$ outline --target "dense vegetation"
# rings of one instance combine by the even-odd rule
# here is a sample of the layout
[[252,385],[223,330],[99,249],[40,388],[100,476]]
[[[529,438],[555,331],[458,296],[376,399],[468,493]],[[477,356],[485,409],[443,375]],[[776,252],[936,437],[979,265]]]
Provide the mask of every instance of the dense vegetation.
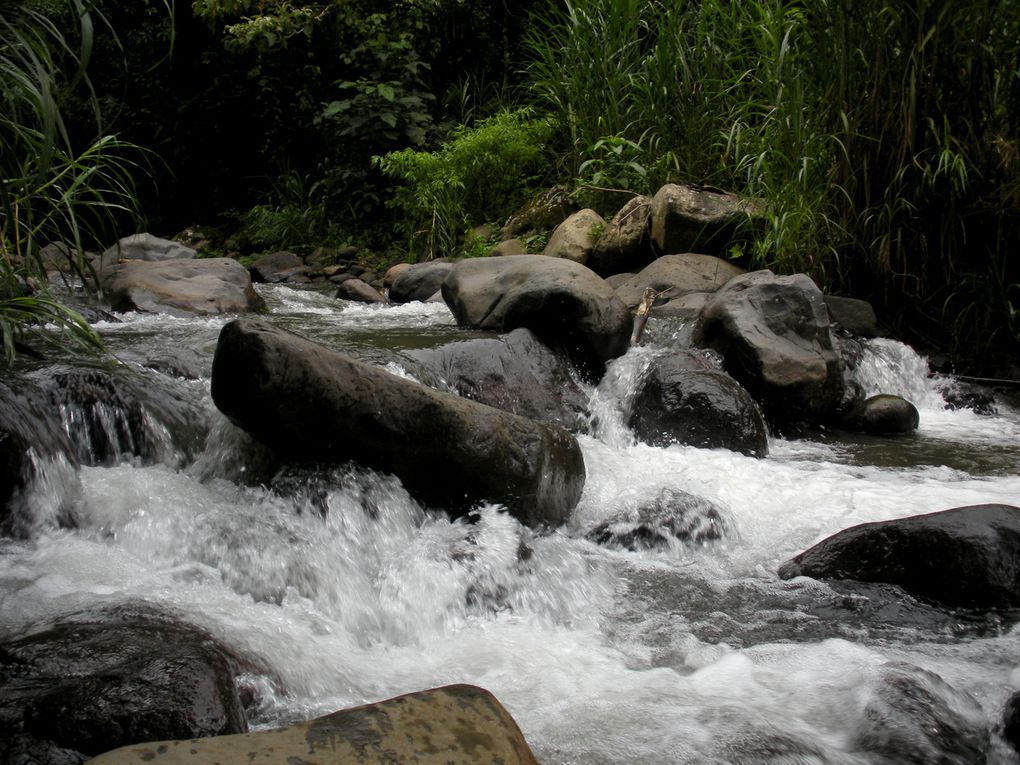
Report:
[[[650,193],[664,182],[690,180],[757,197],[767,202],[767,226],[745,230],[730,252],[749,266],[810,273],[826,290],[872,299],[884,319],[913,341],[977,359],[993,350],[1007,357],[1020,349],[1020,267],[1012,252],[1020,243],[1020,4],[995,0],[768,0],[665,3],[648,0],[537,0],[479,3],[462,0],[201,0],[169,6],[160,0],[81,6],[82,0],[0,1],[3,30],[3,266],[10,279],[48,239],[63,238],[81,251],[109,233],[98,224],[137,202],[155,233],[172,234],[186,225],[215,223],[225,233],[224,251],[353,244],[383,260],[478,253],[485,245],[468,232],[482,223],[501,224],[532,192],[560,183],[573,190],[578,202],[610,215],[631,193]],[[12,74],[26,18],[51,72],[53,105]],[[144,182],[136,144],[163,158]],[[88,172],[65,186],[46,180]]]

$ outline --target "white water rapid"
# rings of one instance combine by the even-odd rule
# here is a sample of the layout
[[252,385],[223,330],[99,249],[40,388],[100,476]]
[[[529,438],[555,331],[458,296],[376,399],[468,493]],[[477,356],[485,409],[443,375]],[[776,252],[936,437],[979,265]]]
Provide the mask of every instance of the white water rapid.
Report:
[[[98,467],[45,466],[29,504],[36,515],[30,539],[0,542],[0,626],[8,634],[85,607],[139,600],[169,607],[232,646],[251,670],[241,681],[255,693],[249,723],[263,728],[446,683],[469,682],[490,689],[517,720],[540,762],[549,765],[790,763],[1015,762],[998,733],[1004,702],[1020,685],[1020,629],[1009,624],[937,613],[904,597],[891,605],[912,618],[891,619],[884,589],[865,595],[807,579],[779,580],[778,565],[827,536],[852,525],[981,503],[1020,504],[1020,414],[1003,405],[990,417],[946,407],[923,359],[898,342],[874,341],[855,373],[866,391],[900,393],[915,402],[922,418],[919,433],[907,439],[849,438],[824,433],[810,440],[771,440],[767,459],[686,447],[654,448],[637,443],[622,424],[629,388],[657,349],[637,348],[615,362],[592,397],[593,427],[580,438],[588,475],[583,497],[565,529],[535,534],[495,507],[480,508],[474,523],[423,510],[393,478],[344,469],[322,474],[292,497],[244,484],[243,438],[209,401],[208,365],[223,318],[194,320],[140,314],[97,326],[113,351],[125,359],[187,353],[205,376],[171,383],[189,391],[213,425],[203,451],[192,460],[172,453],[156,465],[130,459]],[[365,306],[340,302],[316,292],[261,286],[273,312],[267,319],[333,347],[406,370],[372,348],[399,350],[457,335],[445,305]],[[667,488],[709,499],[720,511],[727,532],[719,541],[637,552],[600,546],[584,537],[595,525],[627,512]],[[51,508],[70,501],[78,527],[58,527]]]

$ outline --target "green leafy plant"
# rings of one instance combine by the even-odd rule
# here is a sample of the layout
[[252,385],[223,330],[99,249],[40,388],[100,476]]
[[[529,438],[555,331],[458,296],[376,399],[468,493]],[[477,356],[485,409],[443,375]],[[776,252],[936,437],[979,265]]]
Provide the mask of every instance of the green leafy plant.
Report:
[[86,70],[94,41],[96,17],[80,0],[69,0],[52,8],[44,4],[0,4],[0,153],[0,279],[5,284],[0,295],[0,331],[5,357],[9,363],[34,328],[53,325],[78,346],[94,349],[102,345],[92,329],[75,312],[43,294],[24,296],[21,287],[45,271],[38,254],[41,246],[51,241],[64,241],[73,246],[64,248],[71,269],[84,279],[90,274],[85,248],[103,240],[119,215],[137,215],[135,178],[144,155],[138,147],[102,132],[98,104],[93,100],[97,137],[79,143],[64,123],[62,108],[67,100],[83,90],[87,99],[92,92]]
[[530,110],[503,111],[470,127],[459,128],[436,152],[407,149],[373,158],[374,163],[388,176],[398,181],[391,204],[402,213],[410,250],[427,259],[456,253],[462,234],[474,225],[507,217],[519,203],[542,170],[547,141],[553,132],[553,124],[548,118],[535,116]]

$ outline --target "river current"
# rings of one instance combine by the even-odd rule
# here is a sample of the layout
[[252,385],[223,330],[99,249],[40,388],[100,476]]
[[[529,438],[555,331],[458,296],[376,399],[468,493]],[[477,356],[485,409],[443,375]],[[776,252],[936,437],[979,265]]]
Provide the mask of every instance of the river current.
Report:
[[[1005,619],[933,610],[888,587],[863,592],[807,579],[779,580],[777,566],[827,536],[852,525],[983,503],[1020,504],[1020,413],[1001,402],[993,416],[948,409],[940,393],[950,381],[929,377],[925,359],[895,340],[870,341],[855,374],[866,391],[903,394],[917,405],[921,419],[918,434],[904,439],[852,438],[826,430],[802,439],[770,438],[770,456],[760,460],[728,451],[639,445],[623,425],[629,390],[654,353],[683,338],[683,328],[650,322],[647,344],[616,360],[591,398],[591,426],[579,437],[588,476],[582,499],[565,528],[536,534],[494,506],[481,507],[469,522],[417,504],[392,477],[346,468],[290,477],[295,492],[271,491],[243,479],[258,460],[258,450],[214,408],[209,397],[209,366],[223,318],[183,319],[159,315],[132,315],[96,325],[112,352],[124,360],[173,358],[168,372],[147,374],[193,403],[211,425],[204,447],[186,456],[152,415],[152,438],[161,439],[160,460],[143,463],[128,452],[112,465],[75,468],[46,463],[29,499],[34,517],[31,538],[0,545],[0,624],[9,633],[88,607],[140,600],[172,609],[232,647],[250,669],[240,681],[253,692],[251,727],[268,727],[439,685],[466,682],[490,689],[514,717],[544,765],[632,763],[784,763],[1017,762],[999,734],[1004,703],[1020,685],[1020,629]],[[407,376],[415,375],[399,352],[457,338],[459,332],[444,304],[372,306],[341,302],[316,291],[262,285],[272,323]],[[598,546],[585,533],[668,489],[701,496],[719,509],[726,532],[721,540],[636,551]],[[72,503],[78,527],[68,530],[53,521],[56,505]],[[178,378],[182,364],[196,373]]]

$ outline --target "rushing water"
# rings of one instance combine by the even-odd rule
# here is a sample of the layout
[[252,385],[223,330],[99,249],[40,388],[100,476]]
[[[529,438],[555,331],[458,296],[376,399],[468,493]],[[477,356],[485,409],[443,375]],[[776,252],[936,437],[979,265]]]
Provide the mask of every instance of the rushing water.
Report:
[[[998,733],[1004,702],[1020,684],[1020,628],[979,616],[938,612],[886,588],[855,592],[807,579],[779,581],[778,565],[823,538],[850,525],[981,503],[1020,504],[1020,415],[1002,404],[994,417],[947,410],[923,360],[902,344],[877,340],[868,346],[855,374],[866,391],[904,394],[919,406],[922,426],[911,439],[850,438],[825,431],[808,440],[772,440],[770,457],[760,460],[721,450],[649,447],[635,442],[623,424],[629,390],[658,348],[638,348],[612,364],[600,388],[591,391],[592,427],[579,438],[589,473],[584,495],[566,528],[535,534],[495,507],[481,507],[471,523],[420,507],[393,478],[342,468],[316,476],[290,475],[293,492],[272,492],[243,479],[258,463],[258,451],[214,409],[209,398],[209,366],[223,318],[194,320],[140,315],[97,325],[112,350],[128,363],[143,359],[211,424],[203,452],[185,456],[153,415],[151,438],[160,445],[155,465],[129,457],[77,471],[62,463],[45,464],[27,505],[35,515],[32,538],[0,546],[0,623],[10,631],[88,606],[142,600],[169,607],[218,636],[244,658],[255,699],[249,722],[262,728],[445,683],[470,682],[490,689],[510,709],[542,763],[785,763],[1014,762]],[[399,353],[460,335],[444,305],[362,306],[280,286],[263,288],[275,323],[407,375],[416,373]],[[599,547],[584,534],[670,488],[707,498],[720,512],[727,532],[720,541],[637,552]],[[77,528],[59,528],[53,507],[71,504]],[[651,333],[661,348],[671,334]]]

